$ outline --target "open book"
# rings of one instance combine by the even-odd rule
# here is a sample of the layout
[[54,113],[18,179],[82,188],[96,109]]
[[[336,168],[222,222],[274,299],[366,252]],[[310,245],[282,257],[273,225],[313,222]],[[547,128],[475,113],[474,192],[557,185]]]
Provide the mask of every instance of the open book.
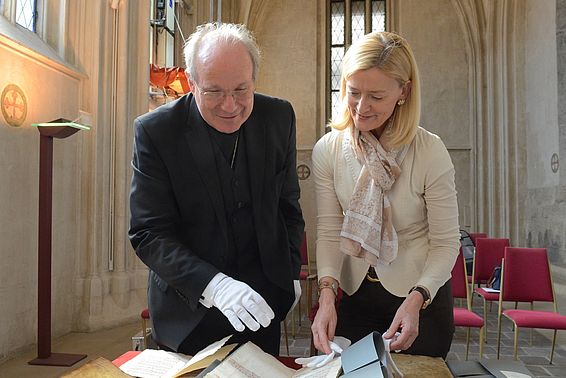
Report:
[[256,378],[266,377],[273,378],[334,378],[338,377],[359,378],[365,377],[380,378],[403,378],[402,374],[397,368],[389,353],[388,346],[384,344],[381,334],[377,332],[372,332],[364,338],[353,344],[342,353],[341,357],[336,357],[327,364],[318,368],[303,368],[299,370],[290,369],[272,356],[264,352],[254,344],[249,342],[240,347],[236,350],[210,372],[203,376],[206,378],[233,378],[237,377]]
[[338,377],[341,371],[341,358],[336,358],[326,365],[319,368],[303,368],[299,370],[295,370],[287,367],[274,357],[266,353],[250,341],[240,347],[229,356],[222,361],[214,370],[204,376],[207,378],[244,378],[242,377],[257,378],[265,377],[274,378],[334,378]]
[[147,378],[174,378],[198,370],[203,369],[210,365],[213,361],[224,359],[236,346],[236,344],[228,345],[224,345],[230,336],[227,337],[212,344],[202,350],[192,357],[177,353],[160,350],[146,349],[138,355],[120,366],[120,369],[125,373],[134,377]]

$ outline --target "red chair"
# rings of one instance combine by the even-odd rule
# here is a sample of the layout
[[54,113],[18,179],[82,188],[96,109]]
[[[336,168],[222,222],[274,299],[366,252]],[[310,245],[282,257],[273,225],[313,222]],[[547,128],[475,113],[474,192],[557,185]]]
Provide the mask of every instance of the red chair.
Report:
[[[501,326],[501,314],[514,323],[514,358],[517,359],[518,336],[520,328],[529,328],[550,329],[554,330],[550,359],[550,365],[552,363],[556,340],[557,330],[566,330],[566,316],[559,314],[555,300],[551,275],[546,248],[513,248],[509,247],[505,249],[501,280],[501,294],[499,298],[498,323],[497,356],[499,360],[500,350]],[[502,310],[502,301],[530,302],[531,310],[517,309]],[[549,302],[553,304],[554,311],[534,311],[534,302]]]
[[453,297],[459,299],[464,299],[466,302],[466,307],[454,307],[454,325],[457,326],[467,327],[466,340],[466,352],[465,359],[468,360],[469,346],[471,328],[479,328],[480,339],[479,340],[479,358],[482,358],[483,354],[483,349],[484,319],[471,310],[471,304],[469,296],[469,287],[467,282],[466,267],[462,252],[460,252],[452,270],[451,284]]
[[150,309],[147,308],[143,309],[140,315],[141,315],[141,322],[143,341],[143,350],[147,348],[149,344],[149,333],[152,330],[148,329],[148,328],[150,317],[149,310]]
[[487,238],[487,234],[485,233],[469,233],[471,239],[475,247],[476,243],[476,240],[479,238]]
[[[491,292],[479,286],[483,283],[487,283],[493,273],[495,267],[500,266],[503,256],[505,248],[509,246],[509,239],[505,238],[478,238],[476,241],[474,260],[472,272],[472,288],[478,283],[478,288],[474,288],[474,292],[483,298],[483,318],[487,320],[487,302],[493,303],[499,300],[499,292]],[[487,340],[487,333],[484,327],[485,336]],[[473,295],[470,302],[473,306]]]
[[477,238],[475,241],[475,252],[473,270],[472,274],[473,278],[472,287],[477,284],[487,283],[492,274],[495,267],[500,265],[501,260],[503,257],[504,249],[510,245],[509,238]]
[[[310,259],[308,251],[307,235],[304,231],[302,242],[300,247],[301,259],[301,269],[299,278],[301,282],[305,282],[307,298],[307,309],[311,309],[312,305],[312,281],[316,281],[317,275],[315,271],[311,268]],[[300,299],[297,305],[299,316],[298,322],[300,327],[302,318],[301,309],[301,302]],[[294,312],[293,310],[291,323],[292,327],[292,336],[295,337],[295,325]]]
[[[474,252],[477,241],[477,239],[482,238],[487,238],[487,234],[485,233],[469,233],[470,238],[474,246]],[[473,278],[472,276],[468,276],[468,281],[469,283],[473,282]]]

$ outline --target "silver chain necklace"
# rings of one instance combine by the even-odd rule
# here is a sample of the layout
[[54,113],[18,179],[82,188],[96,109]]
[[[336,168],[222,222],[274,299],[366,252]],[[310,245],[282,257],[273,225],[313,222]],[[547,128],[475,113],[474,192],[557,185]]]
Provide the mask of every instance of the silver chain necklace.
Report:
[[238,129],[238,132],[234,146],[231,160],[230,164],[230,168],[233,169],[238,146],[239,141],[239,137],[240,133]]

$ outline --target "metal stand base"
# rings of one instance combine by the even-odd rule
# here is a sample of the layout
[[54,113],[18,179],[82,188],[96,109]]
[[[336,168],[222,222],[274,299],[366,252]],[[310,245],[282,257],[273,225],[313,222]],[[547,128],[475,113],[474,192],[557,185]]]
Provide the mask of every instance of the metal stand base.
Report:
[[28,362],[28,364],[33,365],[56,366],[71,366],[88,356],[85,354],[78,354],[56,353],[51,353],[50,357],[44,358],[37,358]]

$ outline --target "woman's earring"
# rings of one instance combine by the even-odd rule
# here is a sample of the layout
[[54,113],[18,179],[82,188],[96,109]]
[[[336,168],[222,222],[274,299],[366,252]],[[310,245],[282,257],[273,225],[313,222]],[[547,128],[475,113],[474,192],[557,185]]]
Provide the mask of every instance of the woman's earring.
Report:
[[401,106],[402,105],[405,103],[405,99],[400,99],[399,101],[398,99],[397,105]]

